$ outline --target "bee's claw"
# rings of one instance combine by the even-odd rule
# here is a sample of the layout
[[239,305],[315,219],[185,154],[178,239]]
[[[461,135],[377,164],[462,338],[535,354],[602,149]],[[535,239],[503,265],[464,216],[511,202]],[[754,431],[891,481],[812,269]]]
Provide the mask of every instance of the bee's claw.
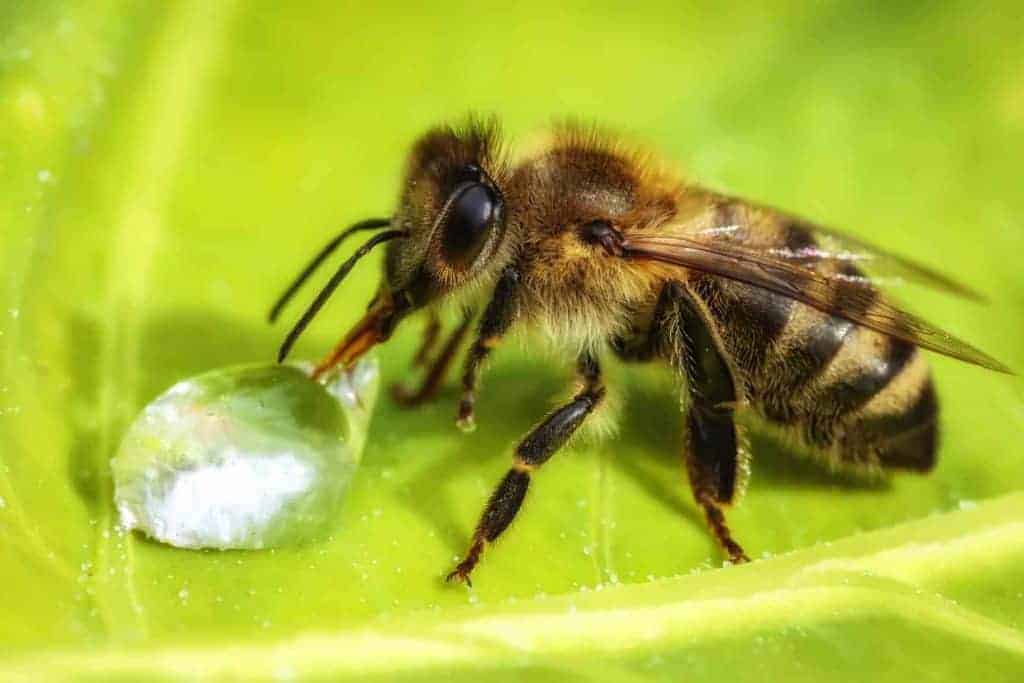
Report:
[[472,588],[472,583],[470,578],[470,574],[477,565],[486,543],[483,537],[475,536],[472,545],[471,545],[464,558],[446,578],[446,582],[457,581],[465,582],[468,587]]
[[463,582],[470,588],[472,588],[472,582],[470,576],[472,569],[472,567],[463,566],[467,563],[463,562],[458,565],[455,569],[446,576],[445,581],[449,583],[454,581],[459,582]]
[[730,557],[729,559],[730,563],[735,565],[740,564],[749,563],[750,559],[738,545],[733,548],[729,548],[728,550]]

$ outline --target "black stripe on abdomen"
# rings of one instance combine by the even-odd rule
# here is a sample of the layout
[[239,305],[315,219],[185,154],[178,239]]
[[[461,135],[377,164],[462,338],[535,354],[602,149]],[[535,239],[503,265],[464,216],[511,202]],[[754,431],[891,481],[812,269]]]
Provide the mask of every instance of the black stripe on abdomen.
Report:
[[792,341],[784,358],[777,360],[769,371],[773,373],[772,377],[764,378],[761,396],[763,414],[769,419],[784,424],[792,423],[797,417],[794,407],[794,399],[801,390],[826,371],[855,325],[848,321],[832,316],[823,316],[820,323],[803,329],[798,338]]
[[[820,320],[818,324],[808,325],[798,333],[798,338],[786,344],[785,357],[774,360],[775,376],[763,379],[762,410],[768,419],[788,425],[801,417],[798,404],[800,391],[825,373],[846,342],[859,327],[847,317],[831,315],[817,311]],[[850,262],[839,263],[835,272],[852,280],[835,280],[835,296],[832,305],[852,318],[864,314],[873,306],[878,297],[878,291],[864,282],[864,273]]]
[[[808,439],[813,444],[823,447],[832,444],[835,425],[846,416],[862,407],[896,378],[917,352],[917,347],[911,343],[890,337],[880,337],[886,341],[883,353],[861,358],[859,363],[835,377],[831,383],[813,392],[814,407],[805,426]],[[854,332],[847,337],[850,341],[857,334],[877,334],[862,327],[855,327]]]
[[921,472],[927,472],[934,468],[936,462],[939,445],[939,426],[935,419],[886,441],[878,447],[877,457],[879,465],[884,468],[910,470]]
[[725,282],[713,276],[699,275],[691,281],[692,289],[704,302],[718,327],[726,349],[747,373],[756,374],[764,362],[768,349],[785,328],[795,304],[793,300],[757,287],[731,282]]
[[935,419],[938,413],[938,402],[933,382],[929,376],[914,401],[903,409],[893,414],[866,417],[858,423],[859,428],[864,432],[866,436],[875,435],[882,437],[890,437],[897,436]]
[[926,377],[918,393],[912,402],[891,414],[865,416],[852,425],[844,438],[843,450],[854,451],[867,447],[875,452],[878,464],[884,468],[906,469],[924,472],[934,468],[938,446],[938,400],[931,377]]

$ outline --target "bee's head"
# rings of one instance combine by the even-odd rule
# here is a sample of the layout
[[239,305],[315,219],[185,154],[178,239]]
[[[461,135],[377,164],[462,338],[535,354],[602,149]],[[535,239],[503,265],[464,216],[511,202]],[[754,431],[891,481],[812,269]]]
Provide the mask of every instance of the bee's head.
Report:
[[471,120],[462,128],[440,127],[429,131],[416,142],[409,156],[397,208],[391,224],[409,236],[388,245],[383,287],[395,295],[402,291],[416,308],[456,291],[494,269],[496,255],[505,242],[505,199],[501,188],[508,174],[499,149],[498,129],[495,122]]
[[[286,340],[278,357],[286,355],[293,342],[357,258],[378,243],[388,241],[383,279],[362,320],[352,329],[335,352],[338,361],[349,365],[374,345],[388,339],[401,319],[416,309],[463,290],[497,272],[511,251],[506,241],[505,200],[501,187],[510,173],[501,155],[498,126],[495,122],[472,119],[462,127],[438,127],[426,133],[414,145],[409,156],[397,208],[391,219],[373,222],[371,227],[390,227],[373,238],[338,273]],[[275,308],[275,314],[292,293],[290,289]],[[296,285],[305,279],[305,272]]]

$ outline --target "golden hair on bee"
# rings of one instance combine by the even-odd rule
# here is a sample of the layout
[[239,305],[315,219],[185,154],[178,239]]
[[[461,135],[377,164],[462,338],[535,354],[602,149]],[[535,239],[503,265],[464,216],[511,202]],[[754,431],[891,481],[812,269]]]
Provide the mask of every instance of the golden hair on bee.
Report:
[[[366,314],[317,368],[317,375],[338,364],[349,365],[370,348],[389,339],[398,324],[421,310],[428,319],[413,365],[426,367],[418,389],[395,388],[394,399],[410,408],[436,397],[467,336],[474,337],[463,362],[456,424],[472,430],[481,371],[492,354],[512,332],[538,332],[556,352],[576,364],[573,394],[532,428],[515,448],[513,463],[487,503],[464,558],[448,578],[467,581],[485,549],[501,535],[516,516],[533,476],[608,401],[602,362],[658,363],[681,378],[685,464],[695,501],[722,550],[734,563],[748,559],[725,521],[725,509],[739,498],[751,470],[744,431],[737,418],[752,418],[791,435],[833,466],[870,472],[899,470],[925,472],[935,465],[938,447],[938,402],[923,350],[930,350],[995,371],[1010,369],[976,348],[892,304],[873,278],[892,275],[960,296],[979,298],[972,290],[938,272],[783,211],[715,192],[683,180],[673,166],[645,148],[597,127],[566,121],[557,123],[516,156],[505,146],[497,120],[475,117],[458,126],[436,126],[412,145],[395,209],[390,216],[359,222],[333,239],[301,273],[271,310],[274,319],[310,274],[352,232],[379,231],[340,267],[285,339],[280,359],[359,260],[378,244],[387,243],[383,278]],[[439,309],[456,306],[461,318],[444,341]]]

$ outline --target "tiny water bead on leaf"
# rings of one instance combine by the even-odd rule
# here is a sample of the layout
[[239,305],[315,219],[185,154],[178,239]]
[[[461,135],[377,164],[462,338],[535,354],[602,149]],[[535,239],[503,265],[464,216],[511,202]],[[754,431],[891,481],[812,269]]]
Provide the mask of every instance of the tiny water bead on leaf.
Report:
[[219,369],[179,382],[144,408],[127,432],[112,463],[116,504],[123,527],[139,530],[155,539],[181,548],[257,549],[299,544],[326,536],[332,529],[361,456],[380,373],[375,358],[358,363],[351,371],[333,371],[319,382],[310,379],[310,368],[281,365],[254,365]]

